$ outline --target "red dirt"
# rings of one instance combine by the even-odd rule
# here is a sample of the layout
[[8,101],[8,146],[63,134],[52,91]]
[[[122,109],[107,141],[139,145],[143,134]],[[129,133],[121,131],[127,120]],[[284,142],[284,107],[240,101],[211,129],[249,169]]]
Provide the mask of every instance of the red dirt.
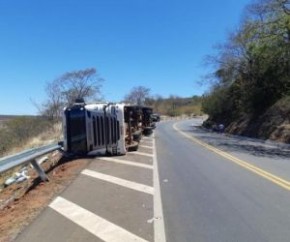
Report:
[[51,158],[45,163],[42,166],[46,171],[49,178],[49,182],[42,182],[31,168],[28,175],[32,177],[21,184],[14,184],[4,189],[0,194],[0,201],[6,201],[13,196],[14,200],[8,203],[0,212],[0,242],[13,241],[20,232],[35,219],[38,214],[46,207],[55,196],[65,189],[88,164],[91,161],[87,159],[69,160],[60,158],[60,154],[55,157]]

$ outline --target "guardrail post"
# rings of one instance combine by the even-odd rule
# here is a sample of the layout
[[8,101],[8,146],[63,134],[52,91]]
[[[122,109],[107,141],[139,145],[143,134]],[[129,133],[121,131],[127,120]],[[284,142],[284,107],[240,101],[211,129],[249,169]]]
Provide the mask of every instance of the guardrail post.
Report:
[[42,168],[38,163],[37,160],[33,159],[35,160],[31,160],[30,162],[34,168],[36,170],[42,181],[49,181],[48,177]]

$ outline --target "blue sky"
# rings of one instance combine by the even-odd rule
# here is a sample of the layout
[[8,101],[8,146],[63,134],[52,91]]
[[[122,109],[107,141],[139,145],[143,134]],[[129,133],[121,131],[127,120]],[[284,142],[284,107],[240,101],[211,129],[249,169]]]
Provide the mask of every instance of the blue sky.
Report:
[[250,0],[222,0],[216,1],[170,0],[50,0],[0,0],[0,114],[36,114],[37,110],[32,103],[31,99],[38,103],[45,101],[45,83],[50,81],[68,71],[78,70],[90,67],[95,67],[104,79],[102,93],[107,101],[119,101],[129,92],[132,87],[141,85],[151,88],[151,95],[159,94],[165,97],[171,94],[186,97],[194,95],[200,95],[206,90],[206,86],[198,84],[202,76],[206,74],[208,70],[203,64],[203,60],[206,55],[213,53],[213,45],[224,42],[228,32],[234,29],[239,23],[244,7]]

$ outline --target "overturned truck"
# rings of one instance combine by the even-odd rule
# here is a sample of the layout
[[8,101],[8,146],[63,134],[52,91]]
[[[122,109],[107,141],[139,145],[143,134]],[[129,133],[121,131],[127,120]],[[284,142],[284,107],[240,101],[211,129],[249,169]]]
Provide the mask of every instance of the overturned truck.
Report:
[[155,126],[151,119],[152,108],[123,104],[85,104],[83,100],[78,100],[71,106],[64,109],[63,121],[64,141],[64,151],[70,154],[85,155],[95,155],[99,154],[118,155],[122,155],[129,151],[136,151],[143,134],[146,135],[150,135]]

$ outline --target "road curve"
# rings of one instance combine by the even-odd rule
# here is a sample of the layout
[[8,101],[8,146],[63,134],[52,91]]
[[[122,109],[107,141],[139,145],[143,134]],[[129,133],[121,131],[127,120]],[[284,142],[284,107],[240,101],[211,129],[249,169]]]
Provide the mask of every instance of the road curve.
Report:
[[231,137],[220,134],[206,132],[197,127],[201,120],[179,121],[173,129],[174,121],[160,123],[156,131],[157,156],[158,160],[166,235],[168,242],[199,241],[289,241],[290,235],[290,192],[278,184],[234,162],[230,159],[184,136],[184,134],[193,137],[206,144],[210,144],[231,157],[270,174],[286,182],[290,181],[289,149],[258,141]]

